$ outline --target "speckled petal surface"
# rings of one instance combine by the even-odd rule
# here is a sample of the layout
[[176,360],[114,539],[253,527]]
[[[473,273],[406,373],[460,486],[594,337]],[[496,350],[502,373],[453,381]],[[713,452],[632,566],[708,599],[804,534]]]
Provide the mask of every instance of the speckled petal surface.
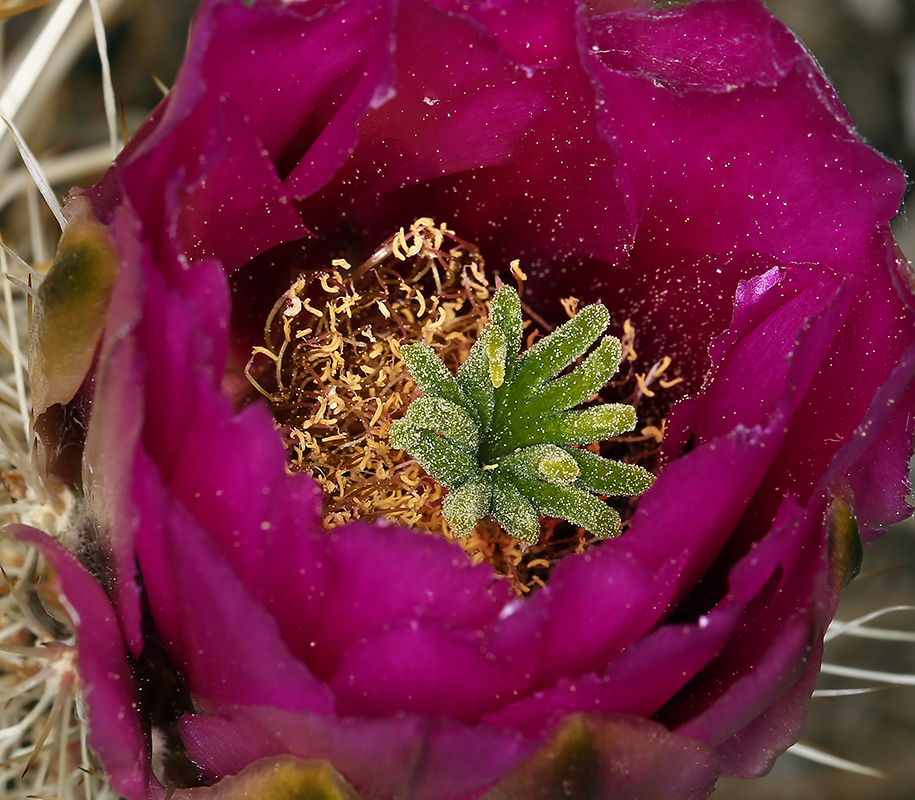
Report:
[[365,800],[397,797],[406,800],[472,800],[504,773],[534,753],[538,746],[515,733],[462,725],[445,719],[434,720],[408,715],[369,721],[363,718],[336,720],[304,714],[294,714],[273,708],[255,707],[224,710],[220,715],[184,717],[180,727],[190,756],[211,779],[239,771],[246,764],[263,757],[285,753],[308,759],[329,759]]

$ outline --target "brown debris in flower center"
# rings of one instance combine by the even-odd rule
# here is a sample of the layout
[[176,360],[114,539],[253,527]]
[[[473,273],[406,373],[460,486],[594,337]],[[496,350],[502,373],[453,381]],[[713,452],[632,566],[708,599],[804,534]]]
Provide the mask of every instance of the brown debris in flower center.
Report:
[[[519,596],[544,583],[552,566],[566,554],[582,551],[592,540],[590,534],[567,523],[545,519],[539,544],[526,548],[488,519],[469,538],[454,537],[440,509],[446,492],[406,452],[392,447],[388,440],[390,426],[420,393],[399,357],[401,344],[421,341],[435,348],[452,373],[463,363],[486,322],[486,312],[492,292],[477,248],[426,217],[389,238],[365,263],[356,268],[343,260],[335,260],[330,270],[300,276],[275,305],[265,324],[265,346],[255,348],[246,372],[254,387],[267,398],[285,438],[291,472],[306,472],[318,482],[325,494],[323,522],[329,529],[353,520],[387,519],[398,524],[445,536],[460,544],[476,564],[487,560],[497,572],[507,578]],[[657,452],[658,429],[648,424],[640,433],[605,445],[652,466]],[[669,363],[638,377],[630,367],[610,387],[617,402],[624,384],[637,383],[631,402],[652,394],[648,386],[661,378]],[[629,325],[623,336],[624,353],[634,360],[634,331]],[[531,324],[526,331],[527,346],[545,331]],[[572,297],[563,304],[571,317],[577,302]],[[523,282],[523,272],[513,263],[514,276]]]
[[[440,511],[444,490],[406,454],[388,444],[388,429],[419,392],[400,360],[400,343],[421,340],[435,347],[452,370],[462,363],[483,326],[490,292],[476,248],[426,218],[385,241],[369,260],[356,269],[342,259],[334,262],[331,271],[300,277],[275,306],[267,323],[265,347],[257,348],[248,367],[269,365],[254,385],[270,400],[275,418],[285,432],[291,471],[305,471],[318,481],[325,493],[324,524],[331,528],[355,519],[373,520],[382,517],[404,525],[448,535],[447,525]],[[275,388],[268,392],[261,385],[271,378]]]

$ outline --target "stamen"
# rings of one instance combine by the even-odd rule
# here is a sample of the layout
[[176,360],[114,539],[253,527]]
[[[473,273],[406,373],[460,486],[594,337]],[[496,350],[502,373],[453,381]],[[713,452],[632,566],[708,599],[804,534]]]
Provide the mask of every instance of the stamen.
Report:
[[569,318],[574,317],[578,311],[580,302],[578,298],[572,297],[568,297],[560,300],[562,306]]
[[[332,270],[296,280],[284,296],[283,324],[277,324],[275,311],[269,320],[265,346],[255,347],[246,372],[257,390],[271,401],[277,419],[287,433],[291,470],[310,472],[326,492],[325,525],[338,525],[352,519],[373,519],[384,516],[398,522],[444,533],[447,527],[440,513],[443,492],[412,460],[387,445],[387,431],[394,416],[398,416],[416,395],[416,388],[400,363],[400,338],[429,342],[455,366],[465,356],[484,322],[468,302],[470,298],[488,300],[489,290],[476,263],[476,250],[451,237],[447,227],[422,218],[387,241],[355,271],[344,258],[332,261]],[[300,311],[312,312],[306,327]],[[444,252],[446,239],[455,246]]]

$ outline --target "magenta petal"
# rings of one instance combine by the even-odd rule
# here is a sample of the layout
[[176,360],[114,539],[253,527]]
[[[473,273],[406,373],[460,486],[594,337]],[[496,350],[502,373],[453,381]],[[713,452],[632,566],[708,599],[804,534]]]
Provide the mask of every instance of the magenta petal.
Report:
[[674,557],[662,564],[643,565],[623,549],[601,546],[579,556],[568,558],[555,568],[547,587],[528,601],[529,606],[541,608],[549,621],[544,646],[544,655],[533,684],[535,690],[549,685],[560,677],[597,671],[657,623],[672,601],[686,559]]
[[128,663],[126,647],[111,603],[98,583],[60,543],[43,533],[25,525],[10,525],[4,530],[21,541],[38,548],[56,571],[64,601],[69,610],[76,634],[79,675],[90,717],[89,742],[99,757],[112,788],[130,800],[155,800],[164,797],[164,790],[150,770],[148,762],[150,746],[139,717],[136,681]]
[[[787,485],[805,505],[839,442],[852,431],[856,414],[840,407],[841,401],[833,401],[829,414],[822,414],[816,393],[834,340],[847,315],[859,279],[813,276],[790,267],[783,275],[769,273],[738,287],[733,324],[726,334],[714,341],[710,350],[713,367],[700,396],[691,401],[693,442],[699,442],[723,434],[740,424],[765,423],[777,407],[789,422],[779,438],[768,442],[769,466],[752,504],[753,518],[732,535],[728,545],[731,552],[741,552],[774,514]],[[796,458],[799,447],[806,454],[803,463]],[[680,435],[679,422],[672,425],[675,437]]]
[[[809,622],[800,616],[785,624],[778,637],[769,640],[769,646],[763,656],[754,663],[754,671],[732,680],[725,693],[706,711],[675,729],[679,733],[719,745],[755,719],[780,697],[798,683],[798,668],[806,667],[813,653],[812,636]],[[767,742],[767,751],[753,754],[755,759],[768,766],[778,753],[778,746],[785,747],[797,740],[803,729],[803,720],[798,720],[802,725],[791,731],[791,735]]]
[[[755,0],[696,2],[663,9],[648,0],[261,0],[203,0],[177,84],[89,197],[123,261],[93,371],[66,411],[89,428],[82,454],[86,507],[110,558],[112,608],[52,546],[64,582],[112,637],[108,651],[79,653],[99,682],[104,661],[123,673],[122,635],[137,658],[162,645],[192,696],[195,714],[180,721],[181,736],[209,782],[265,757],[328,759],[367,800],[506,800],[700,798],[711,792],[718,771],[755,776],[799,735],[826,625],[859,543],[851,503],[867,535],[903,514],[915,394],[911,273],[901,271],[888,228],[905,183],[898,170],[860,142],[844,109],[801,44]],[[479,245],[491,269],[504,277],[510,259],[522,259],[525,303],[555,322],[558,294],[604,301],[616,326],[633,320],[641,371],[665,355],[682,383],[641,401],[668,424],[659,478],[639,502],[623,535],[556,564],[545,587],[522,600],[453,544],[379,522],[322,530],[319,489],[309,478],[287,475],[281,436],[263,405],[250,402],[242,367],[251,333],[293,274],[362,254],[418,216],[432,216]],[[138,752],[132,686],[94,688],[106,764]]]
[[[822,541],[823,507],[807,513],[789,499],[784,502],[771,532],[746,555],[731,572],[729,594],[721,601],[721,607],[746,607],[739,628],[717,659],[690,684],[689,692],[674,700],[662,714],[662,718],[680,732],[717,745],[734,735],[795,686],[810,662],[832,610],[829,600],[824,547],[811,547],[809,543]],[[751,756],[766,764],[778,747],[791,744],[790,734],[771,741],[768,750]],[[802,730],[794,728],[795,740]]]
[[[820,279],[792,270],[761,294],[754,296],[751,308],[744,297],[752,292],[739,290],[735,302],[735,318],[726,335],[712,345],[713,373],[706,379],[694,435],[701,441],[725,434],[737,425],[765,424],[776,403],[786,398],[794,411],[809,386],[840,326],[849,304],[849,291],[844,291],[841,278]],[[806,347],[800,347],[800,337]]]
[[[195,262],[211,257],[218,258],[230,273],[271,246],[307,235],[307,230],[283,194],[278,177],[255,134],[247,128],[241,111],[227,103],[212,109],[206,107],[216,100],[210,97],[173,131],[141,158],[136,158],[134,148],[127,148],[119,157],[120,171],[111,173],[119,182],[119,186],[94,188],[86,192],[103,220],[109,216],[110,194],[124,195],[135,208],[156,254],[167,252],[173,241],[178,244],[177,251],[186,262]],[[143,188],[160,181],[162,175],[171,176],[162,189],[172,202],[166,204]],[[238,193],[240,183],[250,187],[250,192]],[[230,238],[223,235],[224,230],[233,230],[237,234]]]
[[642,498],[627,535],[603,545],[629,553],[645,567],[660,570],[672,552],[687,556],[685,568],[679,572],[674,596],[678,601],[705,574],[731,535],[751,500],[783,435],[783,422],[777,406],[773,411],[773,418],[767,429],[737,427],[728,435],[705,443],[665,467],[654,485]]
[[[192,32],[203,40],[216,31],[219,38],[201,45],[201,78],[207,85],[219,87],[246,116],[252,129],[258,132],[273,162],[280,162],[283,176],[295,165],[291,159],[303,153],[313,168],[325,160],[324,169],[337,169],[356,140],[342,141],[332,155],[326,144],[338,129],[341,118],[350,117],[355,109],[364,114],[370,105],[382,102],[390,78],[390,18],[393,4],[385,0],[351,0],[336,4],[264,3],[248,9],[237,3],[205,2]],[[275,97],[264,97],[264,87],[270,87]]]
[[[117,166],[95,187],[87,191],[100,218],[107,223],[113,205],[126,200],[134,205],[155,254],[166,252],[173,240],[185,262],[217,256],[229,273],[273,245],[305,236],[308,232],[280,189],[279,177],[256,128],[251,126],[251,109],[240,106],[226,86],[220,92],[208,84],[207,54],[220,20],[235,19],[244,25],[253,15],[271,14],[269,3],[250,9],[235,3],[208,3],[203,6],[199,23],[194,26],[189,53],[175,87],[117,159]],[[230,48],[236,66],[224,74],[248,77],[248,72],[240,72],[239,54],[251,48]],[[273,29],[291,32],[278,21]],[[147,191],[150,185],[161,186],[160,192]],[[279,116],[272,107],[269,112],[275,122]],[[226,229],[233,232],[232,238],[224,235]],[[284,104],[285,109],[293,109],[295,104]]]
[[[121,257],[121,269],[112,303],[111,316],[99,360],[99,373],[105,373],[109,350],[130,341],[136,363],[133,368],[142,378],[137,387],[142,390],[145,404],[136,417],[144,426],[143,444],[167,476],[187,434],[198,392],[188,390],[200,381],[219,388],[225,369],[228,346],[225,334],[229,323],[230,298],[223,270],[217,261],[202,261],[189,268],[168,251],[157,261],[148,247],[144,246],[142,222],[137,212],[128,202],[115,211],[110,227]],[[124,378],[112,369],[110,403],[118,402],[118,392],[129,391]]]
[[[835,335],[792,418],[782,451],[777,455],[763,490],[777,496],[777,488],[791,486],[803,505],[820,481],[819,491],[828,490],[841,473],[830,465],[837,457],[849,474],[859,466],[850,467],[851,455],[860,457],[864,447],[888,435],[884,430],[896,403],[904,403],[915,382],[915,376],[903,377],[896,366],[906,358],[906,347],[911,348],[911,333],[915,324],[915,302],[903,299],[889,274],[876,270],[868,275],[846,278],[838,307],[848,304],[841,329]],[[864,527],[885,525],[904,516],[902,506],[907,467],[901,462],[882,476],[889,485],[887,490],[866,489],[862,483],[861,507],[868,515],[861,520]],[[836,311],[831,308],[811,320],[799,337],[797,352],[809,356],[813,348],[821,349],[820,344],[812,344],[811,337]],[[913,427],[913,420],[902,421],[897,418],[893,427],[903,435]],[[878,236],[877,254],[884,251],[883,236]],[[798,450],[806,454],[803,460],[796,458]],[[889,391],[898,393],[890,403]],[[874,397],[883,384],[888,388]]]
[[330,693],[285,646],[275,620],[254,600],[197,523],[165,495],[149,463],[140,457],[134,467],[134,499],[144,518],[135,543],[140,570],[148,577],[146,587],[153,618],[171,659],[186,677],[192,696],[200,707],[211,708],[234,703],[269,703],[279,707],[328,713],[331,708]]
[[[876,321],[871,316],[864,334],[860,322],[854,327],[852,335],[866,340],[858,345],[866,353],[871,353],[870,364],[873,368],[873,356],[879,352],[884,363],[880,366],[888,378],[872,397],[854,432],[841,446],[822,481],[823,487],[829,487],[844,474],[850,474],[855,496],[855,512],[863,529],[862,534],[873,536],[872,530],[883,528],[910,515],[912,509],[905,500],[910,490],[907,463],[909,447],[915,428],[915,416],[910,412],[915,405],[915,344],[910,343],[904,331],[911,330],[915,316],[910,307],[908,315],[901,309],[885,317],[875,332],[869,331]],[[868,288],[868,294],[878,292],[888,312],[896,307],[896,299],[890,286]],[[857,322],[865,319],[866,310],[862,307]],[[862,353],[861,364],[868,363]],[[885,357],[888,349],[893,357]]]
[[[285,642],[297,659],[307,659],[325,600],[331,573],[319,541],[321,492],[307,476],[289,476],[284,469],[285,454],[271,418],[264,408],[252,405],[236,415],[218,389],[200,387],[180,452],[176,455],[168,487],[171,496],[189,512],[253,598],[268,611],[277,622]],[[214,442],[221,454],[217,469],[213,468]]]
[[568,714],[578,713],[621,714],[650,717],[722,651],[736,626],[741,609],[715,610],[697,623],[665,625],[631,645],[625,652],[609,662],[602,674],[590,674],[561,679],[552,687],[534,692],[482,720],[493,727],[516,729],[533,738],[542,738]]
[[[182,185],[172,218],[166,221],[179,245],[181,256],[192,263],[209,258],[218,259],[227,273],[231,273],[271,246],[307,235],[308,231],[283,195],[275,169],[254,132],[243,136],[247,121],[242,110],[223,100],[224,106],[207,115],[210,139],[204,142],[193,171],[182,177]],[[233,230],[233,236],[225,237],[224,230]],[[135,182],[147,176],[131,175]]]
[[[213,88],[201,105],[216,96],[244,124],[231,127],[252,132],[251,141],[260,145],[266,161],[286,182],[282,192],[273,192],[281,203],[289,196],[302,196],[320,189],[348,158],[358,138],[357,123],[372,108],[381,105],[390,95],[394,76],[391,60],[391,18],[396,4],[371,0],[354,0],[313,9],[307,5],[262,3],[250,9],[236,3],[204,3],[193,28],[190,49],[197,57],[192,70],[186,68],[173,92],[179,93],[173,104],[192,105],[197,102],[194,90],[200,83]],[[269,245],[292,237],[263,237],[264,217],[253,233]],[[266,85],[276,94],[265,98],[262,90]],[[219,196],[221,192],[210,190],[206,193]],[[236,255],[229,263],[242,262]],[[291,214],[291,206],[280,217]]]
[[[773,85],[782,79],[795,62],[806,60],[794,37],[758,3],[741,0],[734,8],[720,9],[711,4],[691,9],[686,13],[666,10],[662,12],[633,9],[594,19],[590,22],[591,31],[610,46],[600,51],[597,57],[605,68],[623,73],[642,74],[677,92],[700,89],[712,92],[725,92],[747,84]],[[626,47],[612,45],[626,42]]]
[[[342,197],[349,215],[362,216],[368,208],[373,226],[395,231],[405,220],[436,213],[435,201],[422,211],[407,193],[398,200],[401,188],[504,163],[526,145],[525,136],[550,104],[554,78],[547,70],[530,69],[514,62],[499,48],[499,42],[461,14],[447,14],[420,0],[404,0],[399,7],[392,34],[394,66],[398,77],[392,86],[382,86],[370,112],[359,123],[359,143],[329,186],[298,204],[309,227],[322,230],[339,221]],[[287,180],[289,191],[301,194],[311,161],[306,158]],[[436,58],[417,60],[417,54],[428,47],[427,31],[437,30]],[[494,190],[476,183],[472,193],[481,200]],[[442,183],[448,194],[461,191],[449,178]],[[454,203],[449,201],[449,210],[441,209],[440,219],[454,217]]]
[[[592,90],[585,74],[576,67],[565,67],[554,77],[563,84],[511,157],[489,169],[464,173],[456,178],[433,181],[413,195],[405,191],[401,214],[428,207],[437,218],[453,218],[455,229],[470,232],[496,264],[504,264],[515,258],[536,266],[530,273],[536,289],[547,264],[555,265],[548,275],[557,284],[564,284],[563,294],[578,290],[576,284],[589,276],[590,270],[567,265],[595,256],[610,264],[620,264],[632,246],[636,224],[636,211],[621,184],[616,153],[598,140],[597,121],[587,99]],[[450,198],[454,196],[473,197],[473,202],[455,207]],[[587,296],[596,298],[592,279]]]
[[374,633],[419,621],[439,621],[457,630],[467,628],[474,631],[493,622],[512,595],[505,582],[494,583],[492,570],[487,566],[472,566],[462,551],[444,540],[391,526],[379,527],[356,523],[332,532],[324,542],[327,578],[322,620],[312,634],[307,659],[319,675],[328,680],[337,670],[340,659],[348,649]]
[[[585,57],[600,104],[600,133],[618,156],[621,167],[615,183],[633,199],[638,226],[625,271],[608,268],[617,262],[587,263],[577,270],[550,269],[534,287],[591,298],[603,297],[617,318],[637,320],[637,327],[652,330],[643,352],[648,362],[669,354],[686,379],[684,389],[695,392],[707,366],[707,340],[726,329],[736,283],[778,265],[809,264],[832,273],[879,272],[886,259],[873,255],[872,236],[894,216],[905,184],[898,169],[860,142],[830,87],[796,39],[756,1],[693,3],[675,10],[639,9],[607,14],[588,21]],[[699,53],[716,55],[703,62]]]
[[811,654],[805,672],[792,687],[744,727],[716,748],[722,758],[722,771],[728,775],[740,778],[756,778],[767,773],[777,757],[795,743],[805,728],[808,706],[818,678],[822,657],[822,643]]
[[575,47],[575,24],[579,6],[574,0],[498,0],[491,2],[470,4],[459,0],[431,0],[431,4],[455,13],[467,14],[497,39],[501,49],[514,60],[522,64],[530,65],[558,60]]
[[915,347],[910,347],[886,384],[878,391],[866,416],[859,426],[855,437],[837,457],[824,483],[833,475],[841,474],[843,461],[862,445],[867,448],[850,471],[850,479],[855,498],[855,513],[859,524],[866,529],[862,533],[883,529],[910,516],[912,509],[907,500],[913,488],[903,467],[910,454],[909,443],[915,433],[915,418],[910,411],[915,405]]
[[[778,415],[767,430],[737,428],[733,433],[704,444],[665,467],[652,489],[643,497],[626,536],[605,543],[581,557],[569,558],[558,568],[543,596],[530,601],[547,603],[551,628],[542,669],[543,676],[592,672],[662,619],[713,563],[747,507],[782,435]],[[591,617],[581,616],[580,608],[599,609],[595,615],[608,618],[607,628],[594,626]],[[537,688],[544,684],[538,677]]]
[[[226,343],[219,333],[227,324],[229,301],[224,275],[216,262],[202,262],[194,267],[192,277],[179,275],[177,280],[168,280],[151,264],[147,254],[145,261],[141,261],[143,275],[142,320],[132,335],[137,347],[137,358],[146,380],[142,382],[145,398],[143,447],[157,463],[165,479],[171,481],[176,462],[199,416],[201,403],[227,414],[231,406],[218,389],[226,358]],[[167,380],[153,379],[167,375]]]
[[[588,28],[596,64],[592,71],[602,96],[614,100],[603,105],[602,120],[607,137],[619,147],[643,209],[638,247],[662,264],[685,252],[726,254],[742,251],[769,253],[785,263],[821,262],[841,271],[858,272],[871,262],[870,247],[874,230],[894,217],[904,178],[897,168],[861,143],[835,95],[795,37],[755,0],[703,3],[673,11],[629,11],[596,19]],[[716,54],[698,70],[691,68],[701,51]],[[630,108],[652,108],[651,114],[626,113]],[[791,180],[773,180],[772,175],[791,175]]]
[[[124,285],[135,287],[117,309],[142,305],[140,323],[116,327],[135,364],[109,364],[117,351],[103,351],[96,399],[99,408],[131,409],[126,421],[145,420],[142,447],[156,465],[171,495],[205,530],[255,598],[275,615],[289,644],[301,658],[309,625],[315,619],[324,580],[319,558],[320,548],[311,537],[320,530],[318,487],[305,476],[290,477],[285,470],[285,451],[267,410],[255,405],[237,414],[220,388],[225,365],[229,299],[224,273],[217,262],[200,262],[191,269],[156,270],[145,253],[126,261],[121,272]],[[87,455],[95,476],[109,476],[113,483],[105,492],[109,502],[125,493],[127,467],[112,470],[111,455],[131,448],[131,441],[108,413],[104,425],[91,426],[89,438],[105,434],[112,440]],[[122,548],[130,540],[122,525],[113,541]],[[121,509],[125,519],[138,519],[129,509]],[[144,401],[132,400],[142,386]]]
[[464,726],[449,720],[434,721],[407,715],[378,720],[357,719],[340,720],[301,713],[296,714],[272,708],[231,708],[216,716],[186,716],[179,725],[189,755],[211,781],[239,771],[247,764],[262,757],[286,753],[305,759],[328,759],[366,800],[397,797],[401,800],[471,800],[480,796],[481,791],[533,752],[537,746],[516,733]]
[[378,716],[406,712],[449,717],[467,723],[476,723],[486,711],[507,703],[526,692],[541,654],[542,624],[531,614],[514,614],[487,633],[459,632],[434,621],[416,621],[369,637],[347,651],[331,684],[337,698],[336,710],[343,715],[364,714]]
[[134,452],[142,435],[145,408],[144,387],[145,372],[132,333],[142,318],[142,296],[146,289],[145,272],[141,267],[148,258],[138,238],[140,223],[127,207],[117,211],[109,228],[117,245],[121,263],[111,302],[107,327],[102,344],[93,395],[93,413],[106,420],[106,425],[90,425],[86,435],[82,466],[84,491],[94,504],[103,544],[107,551],[112,572],[111,591],[122,629],[134,657],[138,656],[142,648],[140,590],[135,577],[134,538],[139,521],[132,509],[124,487],[133,465]]

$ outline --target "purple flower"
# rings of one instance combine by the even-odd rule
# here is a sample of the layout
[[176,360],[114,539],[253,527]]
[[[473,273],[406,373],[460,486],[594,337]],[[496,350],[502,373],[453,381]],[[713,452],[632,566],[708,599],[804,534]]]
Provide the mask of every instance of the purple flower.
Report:
[[[645,2],[358,0],[254,3],[208,1],[200,9],[177,83],[98,185],[70,200],[70,228],[42,294],[34,363],[41,466],[49,477],[77,487],[85,505],[78,554],[107,592],[112,607],[65,550],[44,544],[75,614],[92,740],[116,789],[129,799],[162,795],[137,732],[155,727],[166,758],[184,750],[206,784],[247,770],[240,781],[296,765],[285,756],[331,763],[319,779],[373,798],[707,797],[718,775],[758,776],[799,736],[820,660],[822,636],[861,543],[904,516],[915,391],[914,280],[888,229],[906,182],[898,169],[862,143],[833,91],[800,43],[755,0],[713,0],[660,10]],[[323,268],[345,243],[371,248],[422,215],[446,221],[502,271],[517,257],[528,274],[525,299],[546,320],[560,320],[559,296],[604,302],[615,320],[632,319],[644,365],[671,357],[683,380],[657,403],[666,423],[662,468],[621,536],[562,559],[542,588],[523,599],[447,540],[375,522],[321,530],[320,492],[308,476],[288,474],[282,438],[262,403],[244,404],[244,362],[266,313],[296,273]],[[81,254],[115,252],[120,267],[90,285]],[[61,337],[54,321],[67,312],[80,320],[77,335]],[[95,644],[115,634],[115,614],[125,650]],[[171,762],[158,776],[173,789],[180,773]]]

